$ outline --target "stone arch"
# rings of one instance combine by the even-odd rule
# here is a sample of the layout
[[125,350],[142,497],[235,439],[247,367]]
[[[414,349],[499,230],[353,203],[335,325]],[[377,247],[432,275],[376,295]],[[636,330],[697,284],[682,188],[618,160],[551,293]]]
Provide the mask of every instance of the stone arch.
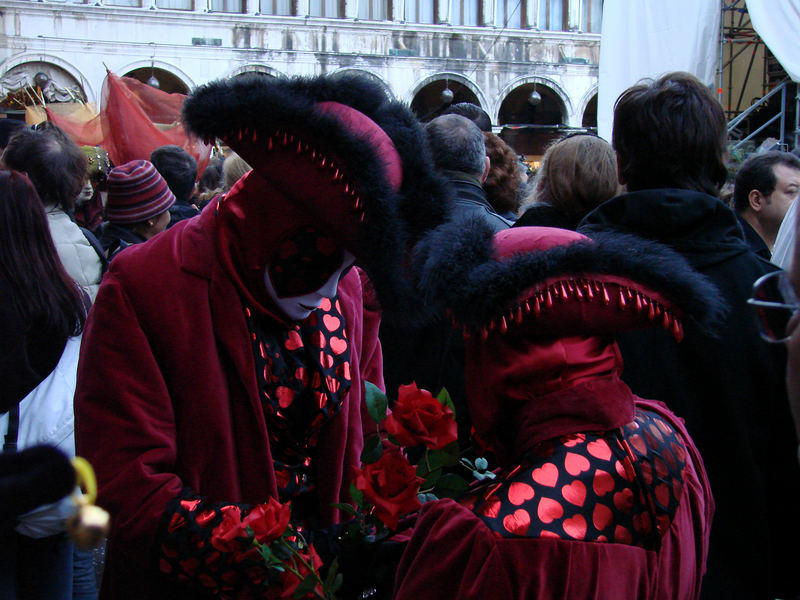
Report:
[[[499,105],[496,113],[498,125],[514,124],[561,125],[568,125],[572,108],[569,98],[555,81],[535,76],[518,79],[506,86],[501,92]],[[541,102],[537,105],[532,105],[527,99],[535,89],[541,96]]]
[[89,102],[96,102],[96,97],[90,83],[75,66],[57,56],[39,53],[24,53],[8,58],[0,64],[0,91],[5,95],[15,79],[19,81],[27,74],[31,82],[35,74],[41,71],[45,72],[59,88],[77,88],[82,94],[82,100]]
[[121,76],[129,76],[146,83],[151,74],[151,66],[153,72],[161,85],[160,90],[170,93],[178,92],[176,93],[188,94],[196,85],[187,74],[173,65],[169,63],[155,59],[146,59],[131,63],[116,72]]
[[597,117],[598,95],[598,86],[594,86],[583,97],[580,104],[580,115],[582,127],[591,128],[597,128]]
[[[486,111],[487,104],[485,96],[480,88],[468,78],[455,73],[445,72],[432,75],[418,82],[411,91],[410,96],[411,108],[421,120],[429,120],[444,111],[449,105],[462,102],[468,102],[476,105]],[[449,89],[454,94],[451,101],[443,101],[441,96],[445,89]]]
[[332,72],[331,76],[335,77],[342,74],[352,73],[368,77],[377,83],[381,85],[381,86],[387,94],[389,98],[394,99],[395,95],[389,85],[379,76],[368,70],[356,67],[342,67]]
[[239,67],[229,73],[227,77],[232,78],[238,77],[250,73],[254,73],[271,77],[283,77],[283,74],[268,65],[260,64],[247,64]]

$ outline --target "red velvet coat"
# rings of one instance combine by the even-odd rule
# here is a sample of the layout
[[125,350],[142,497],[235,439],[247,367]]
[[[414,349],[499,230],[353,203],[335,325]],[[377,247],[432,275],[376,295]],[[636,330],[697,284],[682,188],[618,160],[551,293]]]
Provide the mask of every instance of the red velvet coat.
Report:
[[[102,598],[173,599],[211,597],[167,580],[159,574],[157,529],[167,506],[186,487],[217,502],[258,503],[277,496],[265,419],[259,399],[251,341],[240,296],[218,260],[215,242],[215,206],[212,202],[199,217],[182,223],[144,244],[128,249],[114,260],[102,284],[85,329],[75,402],[77,451],[94,465],[99,483],[98,503],[112,513],[112,527],[106,559]],[[383,386],[376,318],[363,310],[361,284],[355,268],[339,284],[339,296],[351,346],[352,385],[339,414],[323,429],[319,441],[318,488],[322,526],[340,521],[340,515],[330,504],[348,499],[350,465],[358,465],[362,444],[362,393],[364,380]]]

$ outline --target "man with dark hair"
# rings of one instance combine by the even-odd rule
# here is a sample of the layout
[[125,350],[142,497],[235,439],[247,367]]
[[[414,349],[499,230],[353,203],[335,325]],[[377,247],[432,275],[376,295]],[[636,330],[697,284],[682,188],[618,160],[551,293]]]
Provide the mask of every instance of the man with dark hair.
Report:
[[615,104],[613,137],[621,183],[627,185],[628,193],[612,198],[585,217],[578,229],[587,234],[605,230],[636,234],[670,245],[719,288],[730,309],[719,337],[712,337],[687,324],[684,343],[677,345],[667,332],[650,330],[620,335],[626,381],[639,396],[662,399],[684,419],[705,461],[716,504],[703,598],[750,599],[793,597],[800,592],[796,546],[800,531],[800,514],[795,506],[800,493],[800,467],[795,459],[797,441],[788,407],[784,382],[785,352],[762,341],[747,303],[753,281],[776,268],[749,250],[734,212],[716,197],[725,178],[726,123],[723,110],[708,88],[688,73],[674,73],[634,86],[622,94]]
[[486,132],[491,133],[492,129],[491,123],[491,119],[488,114],[480,106],[467,102],[460,102],[452,105],[442,113],[443,115],[454,114],[462,116],[474,122],[482,132]]
[[425,128],[430,142],[435,166],[448,178],[455,193],[455,203],[454,212],[458,215],[474,215],[479,216],[493,227],[496,232],[511,226],[511,222],[494,212],[482,186],[489,172],[490,160],[486,154],[484,138],[480,129],[466,117],[452,114],[438,117],[426,124]]
[[746,239],[753,250],[769,261],[779,228],[791,204],[800,191],[800,158],[786,152],[773,151],[750,156],[740,167],[735,178],[733,197],[733,207],[739,217]]
[[57,251],[67,273],[94,299],[101,279],[103,267],[99,245],[90,232],[84,231],[72,221],[70,216],[87,175],[87,159],[82,150],[58,127],[47,122],[36,129],[23,128],[12,137],[2,156],[2,164],[4,168],[25,172],[33,183],[46,211],[51,234]]
[[201,212],[192,201],[198,169],[197,160],[181,147],[176,145],[167,145],[158,148],[151,153],[150,161],[166,182],[175,197],[175,202],[169,210],[170,214],[170,226],[181,220],[193,217]]

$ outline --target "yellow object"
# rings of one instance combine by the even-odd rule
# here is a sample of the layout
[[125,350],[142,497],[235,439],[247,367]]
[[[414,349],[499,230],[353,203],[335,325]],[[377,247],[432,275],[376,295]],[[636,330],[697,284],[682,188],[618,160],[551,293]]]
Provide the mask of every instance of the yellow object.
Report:
[[89,462],[80,457],[76,457],[71,460],[76,473],[76,484],[86,490],[85,494],[76,493],[73,497],[77,507],[75,514],[67,520],[66,527],[74,545],[81,550],[88,550],[100,545],[108,533],[110,526],[110,516],[105,510],[94,505],[97,495],[97,484],[95,474]]

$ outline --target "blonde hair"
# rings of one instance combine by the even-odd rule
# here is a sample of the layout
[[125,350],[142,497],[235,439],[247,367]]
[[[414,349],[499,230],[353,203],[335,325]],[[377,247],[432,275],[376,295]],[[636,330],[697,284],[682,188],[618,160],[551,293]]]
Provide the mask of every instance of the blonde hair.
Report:
[[544,203],[552,205],[559,211],[574,217],[582,217],[604,202],[618,194],[618,182],[616,156],[610,144],[597,136],[584,134],[565,138],[551,145],[544,154],[541,165],[536,174],[534,185],[536,203]]
[[242,176],[251,170],[249,164],[236,153],[231,153],[224,161],[222,169],[223,173],[223,187],[224,191],[228,191]]

